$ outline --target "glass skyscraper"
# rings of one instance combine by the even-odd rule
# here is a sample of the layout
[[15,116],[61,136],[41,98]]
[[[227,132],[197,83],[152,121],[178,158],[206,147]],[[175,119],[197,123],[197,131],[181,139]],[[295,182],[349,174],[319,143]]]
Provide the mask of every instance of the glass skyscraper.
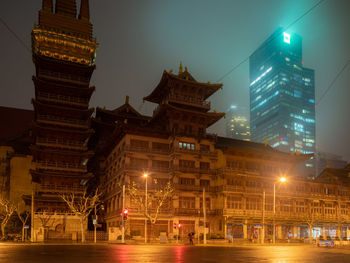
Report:
[[299,35],[286,31],[282,28],[278,28],[249,58],[250,63],[249,67],[250,73],[250,117],[251,140],[257,142],[263,142],[266,140],[273,147],[283,152],[293,151],[303,153],[315,153],[315,89],[314,70],[305,68],[302,61],[302,39]]

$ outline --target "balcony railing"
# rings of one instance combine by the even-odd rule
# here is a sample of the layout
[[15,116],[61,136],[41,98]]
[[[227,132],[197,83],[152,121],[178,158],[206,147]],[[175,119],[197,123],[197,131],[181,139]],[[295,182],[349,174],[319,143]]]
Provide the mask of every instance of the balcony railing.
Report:
[[41,191],[58,192],[73,193],[78,192],[83,193],[85,189],[84,187],[80,186],[74,186],[50,185],[40,185],[37,187],[37,191]]
[[134,146],[128,145],[126,145],[125,150],[127,151],[136,152],[147,153],[164,154],[168,154],[170,153],[170,149],[161,149],[157,148],[141,147]]
[[175,208],[174,213],[175,215],[182,216],[180,215],[187,216],[198,216],[200,214],[200,210],[199,209],[185,208]]
[[185,153],[201,155],[205,155],[211,157],[217,157],[217,151],[200,150],[194,150],[185,148],[173,147],[172,151],[174,152]]
[[37,161],[36,163],[36,167],[39,168],[53,170],[69,170],[82,172],[86,172],[86,167],[82,165],[73,163],[66,163],[51,161]]
[[184,103],[189,105],[198,106],[199,106],[206,109],[210,109],[210,102],[189,96],[177,95],[173,94],[169,94],[166,99],[166,100],[175,102],[180,103]]
[[216,191],[216,187],[208,186],[193,185],[183,184],[175,184],[174,186],[176,190],[187,191],[197,191],[202,192],[204,187],[207,192],[214,192]]
[[37,144],[40,145],[52,146],[53,145],[56,147],[61,147],[74,149],[81,150],[87,150],[87,147],[83,145],[83,142],[68,140],[53,138],[49,138],[37,137]]
[[46,122],[52,124],[56,124],[60,125],[76,127],[81,128],[88,128],[89,124],[89,120],[83,120],[73,119],[62,117],[55,116],[51,115],[38,115],[38,121]]
[[216,174],[216,170],[214,169],[207,169],[195,167],[191,167],[175,166],[174,169],[175,171],[179,171],[185,173],[196,173],[207,174],[214,175]]
[[58,94],[42,92],[38,92],[38,98],[42,98],[48,101],[59,102],[68,103],[73,105],[82,106],[88,106],[88,104],[89,100],[87,98],[75,97],[62,95]]

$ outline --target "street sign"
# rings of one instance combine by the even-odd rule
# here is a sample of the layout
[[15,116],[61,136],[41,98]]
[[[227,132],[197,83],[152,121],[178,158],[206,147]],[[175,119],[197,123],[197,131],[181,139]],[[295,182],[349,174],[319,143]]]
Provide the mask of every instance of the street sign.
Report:
[[25,229],[29,229],[29,225],[24,225],[23,228]]
[[262,224],[256,224],[255,223],[254,228],[262,228]]
[[95,219],[93,219],[93,223],[94,225],[97,224],[97,220]]

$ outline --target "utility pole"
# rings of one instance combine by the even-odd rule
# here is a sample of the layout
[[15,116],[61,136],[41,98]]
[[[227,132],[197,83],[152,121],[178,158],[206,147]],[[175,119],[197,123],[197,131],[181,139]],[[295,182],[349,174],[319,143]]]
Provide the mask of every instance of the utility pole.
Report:
[[262,213],[262,236],[261,243],[264,244],[265,232],[265,189],[263,192],[263,202],[262,206],[263,204]]
[[32,185],[32,190],[31,205],[31,242],[34,242],[34,185]]
[[96,233],[97,223],[97,216],[96,205],[95,203],[94,210],[94,219],[93,223],[94,225],[94,243],[98,242],[97,241]]
[[123,185],[122,192],[122,243],[126,242],[125,241],[125,225],[124,216],[123,212],[124,214],[125,204],[125,185]]
[[275,227],[276,229],[275,222],[276,206],[276,185],[274,182],[273,188],[274,186],[273,193],[273,244],[275,244],[276,240],[276,232]]
[[206,233],[206,208],[205,193],[205,187],[203,187],[203,208],[204,224],[204,229],[203,244],[207,244]]

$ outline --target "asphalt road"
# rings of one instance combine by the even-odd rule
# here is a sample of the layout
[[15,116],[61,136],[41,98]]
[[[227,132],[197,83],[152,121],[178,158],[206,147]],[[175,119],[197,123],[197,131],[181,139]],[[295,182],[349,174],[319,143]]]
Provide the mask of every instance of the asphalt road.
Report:
[[140,262],[144,263],[151,262],[157,262],[174,263],[187,262],[191,263],[196,262],[269,262],[273,263],[316,262],[324,263],[329,262],[335,263],[342,262],[350,262],[350,249],[326,248],[319,248],[307,246],[287,246],[219,247],[184,246],[130,245],[39,245],[35,244],[31,245],[14,245],[6,244],[0,244],[0,263],[54,263],[58,262],[63,263],[107,263],[112,262],[129,263]]

